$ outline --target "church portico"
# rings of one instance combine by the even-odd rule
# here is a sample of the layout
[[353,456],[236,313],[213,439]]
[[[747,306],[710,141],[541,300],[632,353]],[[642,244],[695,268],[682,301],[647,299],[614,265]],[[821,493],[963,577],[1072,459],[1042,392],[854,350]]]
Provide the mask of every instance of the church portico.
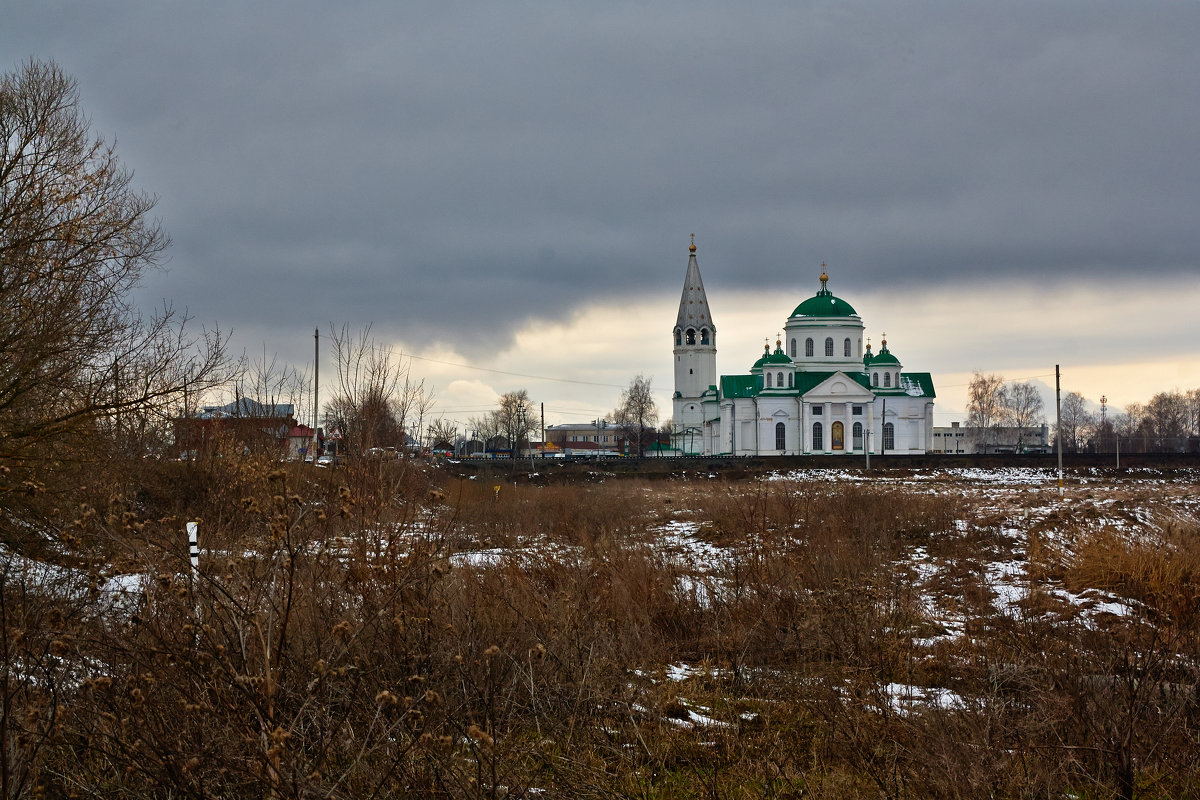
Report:
[[[772,350],[769,340],[747,374],[718,376],[716,366],[715,327],[703,289],[693,239],[679,312],[673,333],[676,382],[674,400],[676,450],[712,455],[862,454],[869,448],[872,453],[922,453],[932,449],[933,382],[929,373],[909,372],[888,348],[885,334],[879,354],[872,353],[869,341],[864,345],[864,324],[851,305],[828,290],[828,275],[822,271],[819,292],[800,303],[786,320]],[[709,334],[707,340],[688,336],[688,325],[702,324]],[[697,430],[702,450],[693,450]]]

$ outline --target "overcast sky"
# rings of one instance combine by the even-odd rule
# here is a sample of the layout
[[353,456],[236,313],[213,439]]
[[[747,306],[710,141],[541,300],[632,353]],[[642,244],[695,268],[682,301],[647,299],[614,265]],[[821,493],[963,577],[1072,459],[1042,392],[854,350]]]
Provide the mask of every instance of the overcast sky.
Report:
[[718,372],[744,373],[827,266],[832,290],[858,308],[875,343],[884,331],[906,368],[935,374],[938,424],[960,416],[964,384],[974,368],[1053,383],[1054,363],[1063,364],[1064,387],[1117,404],[1146,400],[1154,391],[1200,387],[1197,312],[1200,307],[1200,4],[1192,2],[904,2],[309,3],[51,2],[6,7],[0,38],[6,71],[28,58],[53,59],[78,81],[84,109],[148,192],[173,240],[167,272],[150,278],[139,297],[146,305],[169,299],[201,321],[233,330],[237,350],[269,351],[310,368],[313,327],[370,325],[381,342],[423,357],[412,364],[452,420],[479,415],[500,392],[522,387],[547,406],[547,422],[588,419],[612,409],[622,386],[637,372],[652,376],[667,417],[671,389],[671,335],[692,232],[719,336]]

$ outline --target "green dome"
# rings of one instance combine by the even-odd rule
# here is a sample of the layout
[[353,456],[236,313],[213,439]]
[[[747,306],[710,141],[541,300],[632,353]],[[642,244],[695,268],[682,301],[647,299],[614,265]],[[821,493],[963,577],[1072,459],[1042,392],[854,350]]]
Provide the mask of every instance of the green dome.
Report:
[[793,310],[792,316],[835,317],[842,317],[857,316],[856,312],[850,304],[826,291],[804,301]]
[[870,366],[881,365],[899,365],[900,363],[896,357],[885,349],[875,356],[868,362]]
[[764,355],[757,360],[751,369],[756,369],[761,368],[767,365],[792,365],[792,360],[778,346],[772,354],[769,349],[765,349]]
[[865,360],[867,364],[871,366],[880,365],[900,365],[899,361],[888,349],[886,340],[884,338],[880,352],[876,355],[872,356]]

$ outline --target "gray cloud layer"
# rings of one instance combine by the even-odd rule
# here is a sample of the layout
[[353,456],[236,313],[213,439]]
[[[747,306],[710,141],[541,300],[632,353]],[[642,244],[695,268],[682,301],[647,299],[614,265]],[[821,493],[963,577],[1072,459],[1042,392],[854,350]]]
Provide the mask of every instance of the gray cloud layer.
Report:
[[967,284],[974,278],[1128,281],[1195,270],[1200,261],[1200,159],[1195,158],[1200,121],[1200,5],[1046,1],[1001,3],[493,3],[47,3],[7,12],[0,39],[9,68],[26,57],[53,58],[79,79],[85,108],[147,189],[161,196],[159,210],[175,241],[170,272],[146,288],[225,326],[293,335],[329,321],[374,322],[377,330],[416,342],[449,339],[463,348],[483,330],[502,336],[524,317],[564,313],[581,300],[678,291],[689,232],[697,232],[709,292],[735,286],[783,284],[806,296],[824,260],[846,294],[870,284]]

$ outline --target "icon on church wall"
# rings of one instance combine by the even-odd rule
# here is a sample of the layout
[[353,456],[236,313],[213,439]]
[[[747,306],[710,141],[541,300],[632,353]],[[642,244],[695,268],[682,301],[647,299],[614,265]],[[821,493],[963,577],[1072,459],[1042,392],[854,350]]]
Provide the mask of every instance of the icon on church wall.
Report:
[[842,422],[838,421],[833,423],[831,428],[832,446],[832,450],[844,450],[844,426]]

